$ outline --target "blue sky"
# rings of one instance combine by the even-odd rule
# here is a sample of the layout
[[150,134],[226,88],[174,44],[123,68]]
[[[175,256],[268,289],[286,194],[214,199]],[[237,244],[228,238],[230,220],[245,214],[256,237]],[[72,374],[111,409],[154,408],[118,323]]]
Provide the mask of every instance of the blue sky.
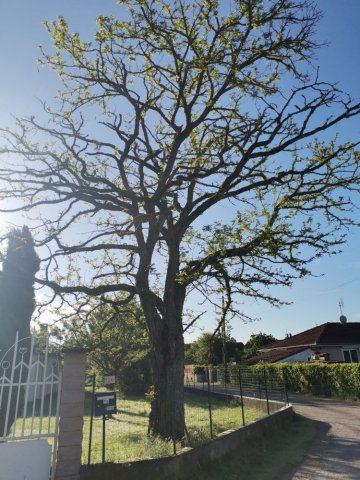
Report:
[[[45,69],[37,66],[35,60],[39,56],[37,45],[48,45],[48,38],[41,21],[54,19],[61,14],[68,20],[71,27],[86,36],[91,36],[97,15],[119,12],[113,0],[31,0],[13,0],[9,2],[2,2],[0,13],[0,60],[1,64],[0,87],[0,126],[12,125],[12,115],[23,116],[40,113],[39,98],[50,100],[58,87],[56,77]],[[341,297],[345,303],[344,312],[350,321],[360,321],[360,232],[355,230],[350,232],[348,244],[343,248],[344,252],[336,257],[320,259],[313,269],[317,277],[297,282],[292,288],[280,292],[283,299],[294,302],[291,306],[276,309],[254,302],[245,302],[242,307],[246,313],[263,320],[245,324],[238,322],[233,324],[232,335],[242,341],[246,341],[252,333],[262,331],[281,338],[287,333],[295,333],[328,321],[337,321],[340,314],[338,304]],[[321,78],[333,82],[339,82],[339,86],[356,98],[360,98],[360,34],[359,30],[360,0],[318,0],[318,6],[325,13],[317,32],[317,40],[329,42],[327,46],[318,51],[317,62],[320,67]],[[360,136],[360,121],[348,123],[345,129],[339,131],[342,137],[357,140]],[[199,326],[210,331],[215,325],[215,317],[210,312]],[[5,229],[8,221],[22,222],[2,213],[0,217],[0,230]],[[198,328],[187,340],[198,335],[202,331]],[[193,304],[195,310],[202,311],[203,307]]]

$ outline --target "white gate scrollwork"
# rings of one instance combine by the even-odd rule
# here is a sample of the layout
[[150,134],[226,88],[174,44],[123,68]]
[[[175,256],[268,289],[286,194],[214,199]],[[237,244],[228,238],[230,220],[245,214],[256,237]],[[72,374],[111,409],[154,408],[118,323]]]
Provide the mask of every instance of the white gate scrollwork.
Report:
[[[49,353],[49,339],[47,338],[43,349],[38,348],[34,337],[19,340],[16,334],[15,343],[6,353],[0,352],[0,448],[3,446],[8,447],[11,441],[15,450],[19,445],[19,455],[21,455],[20,447],[24,441],[45,440],[49,443],[51,451],[51,467],[49,473],[49,479],[53,480],[55,473],[61,386],[61,373],[58,360],[55,355]],[[33,447],[37,444],[33,444],[27,446]],[[0,480],[2,477],[0,465]]]

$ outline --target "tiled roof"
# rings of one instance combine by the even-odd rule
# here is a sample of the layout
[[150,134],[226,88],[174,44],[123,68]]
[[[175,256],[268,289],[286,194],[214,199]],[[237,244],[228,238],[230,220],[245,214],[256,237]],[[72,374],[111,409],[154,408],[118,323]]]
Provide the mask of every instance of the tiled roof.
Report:
[[259,351],[263,352],[281,348],[317,345],[335,345],[358,344],[360,343],[360,322],[353,322],[344,324],[338,323],[331,323],[326,323],[292,336],[265,346]]
[[318,340],[317,344],[356,344],[360,343],[360,322],[351,322],[346,324],[334,323],[330,323],[326,324],[326,327]]
[[251,365],[261,362],[271,363],[279,361],[294,354],[298,353],[307,349],[309,347],[287,347],[289,348],[274,349],[261,352],[258,356],[252,357],[245,362],[246,364]]
[[292,336],[265,346],[260,349],[260,354],[247,360],[246,364],[254,364],[261,361],[270,363],[279,361],[299,352],[303,351],[310,347],[321,346],[340,345],[338,346],[360,344],[360,322],[352,322],[344,324],[338,323],[331,323],[329,322]]

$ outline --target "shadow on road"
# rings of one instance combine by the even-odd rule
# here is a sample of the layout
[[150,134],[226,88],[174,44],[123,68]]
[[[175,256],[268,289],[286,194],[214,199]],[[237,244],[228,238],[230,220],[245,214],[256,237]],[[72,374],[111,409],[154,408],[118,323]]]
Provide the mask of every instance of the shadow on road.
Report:
[[[325,440],[328,433],[331,427],[332,426],[328,423],[303,417],[307,419],[308,423],[309,421],[315,429],[316,433],[314,437],[312,442],[308,445],[308,449],[305,454],[304,460],[309,457],[312,453],[314,449],[316,449],[318,445],[322,444]],[[288,472],[282,476],[279,480],[292,480],[296,471],[299,469],[299,465]],[[307,478],[312,479],[312,476],[308,476]],[[300,417],[303,415],[296,414]]]

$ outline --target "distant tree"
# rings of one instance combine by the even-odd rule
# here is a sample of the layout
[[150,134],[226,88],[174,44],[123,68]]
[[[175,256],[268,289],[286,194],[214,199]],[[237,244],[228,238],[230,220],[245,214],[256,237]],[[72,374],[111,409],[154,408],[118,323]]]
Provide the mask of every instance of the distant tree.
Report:
[[150,359],[150,348],[149,337],[141,307],[134,301],[124,307],[115,307],[111,305],[101,305],[79,323],[79,320],[68,322],[65,327],[63,340],[66,345],[79,346],[88,349],[88,367],[101,375],[111,374],[116,376],[116,383],[121,390],[126,393],[144,393],[151,386]]
[[273,335],[260,332],[260,333],[251,335],[249,341],[245,344],[244,351],[244,358],[246,359],[250,358],[259,354],[259,349],[264,346],[272,343],[277,341]]
[[[44,104],[46,120],[42,123],[33,116],[17,120],[17,128],[3,130],[0,198],[11,199],[2,209],[26,211],[48,205],[38,239],[50,252],[38,284],[50,286],[58,300],[77,305],[93,295],[108,303],[122,291],[130,302],[136,296],[142,306],[150,338],[154,392],[149,420],[150,430],[156,435],[183,437],[185,430],[184,395],[184,308],[186,297],[194,288],[211,297],[224,294],[230,299],[247,296],[281,304],[271,286],[290,286],[295,279],[310,275],[311,260],[338,252],[348,228],[356,223],[355,213],[360,182],[358,141],[338,141],[333,130],[342,122],[360,115],[360,103],[339,90],[338,86],[323,79],[312,63],[318,45],[314,36],[321,14],[312,0],[246,0],[230,2],[223,0],[137,0],[120,2],[119,18],[99,16],[94,38],[90,41],[71,31],[64,17],[46,24],[54,44],[54,51],[44,53],[39,62],[56,71],[63,83],[58,103]],[[68,259],[71,264],[85,255],[86,269],[59,276],[58,261]],[[227,214],[219,219],[219,210]]]
[[230,340],[226,342],[226,358],[227,362],[240,362],[243,356],[244,343],[236,341],[234,338],[230,338]]
[[35,307],[34,288],[35,274],[39,270],[40,260],[34,249],[34,242],[28,227],[25,226],[20,229],[12,229],[7,236],[8,243],[6,252],[2,259],[2,269],[0,272],[0,358],[13,343],[15,339],[16,332],[19,332],[19,339],[30,336],[30,323]]
[[[7,249],[5,254],[2,258],[2,271],[0,271],[0,363],[6,353],[12,346],[15,340],[16,332],[19,334],[19,339],[23,339],[30,336],[30,322],[35,308],[34,287],[35,274],[39,270],[40,260],[34,249],[34,242],[28,227],[25,226],[20,229],[12,229],[7,236]],[[4,432],[5,422],[5,414],[4,409],[7,405],[7,400],[8,390],[3,392],[2,401],[0,407],[0,436],[7,434],[14,419],[15,411],[15,402],[11,402],[10,407],[7,432]],[[18,399],[22,400],[22,391]]]
[[[208,332],[204,332],[199,338],[186,347],[185,352],[185,363],[189,364],[212,365],[218,365],[222,363],[223,359],[223,341],[220,335],[214,335]],[[243,344],[231,337],[227,337],[226,342],[227,360],[240,362],[243,348]]]

